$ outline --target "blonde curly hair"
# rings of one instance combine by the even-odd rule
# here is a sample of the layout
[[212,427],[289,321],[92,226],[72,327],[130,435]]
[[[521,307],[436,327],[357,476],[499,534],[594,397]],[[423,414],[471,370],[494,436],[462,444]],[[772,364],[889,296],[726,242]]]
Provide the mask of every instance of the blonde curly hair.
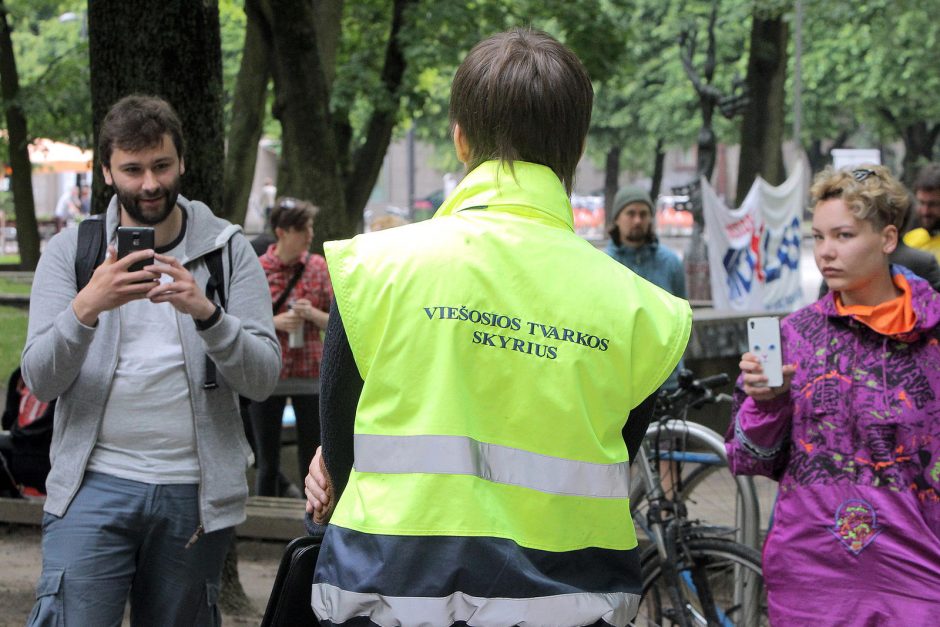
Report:
[[834,169],[829,166],[816,176],[810,190],[814,207],[821,202],[835,198],[841,198],[846,204],[848,208],[858,219],[867,221],[879,230],[891,224],[901,231],[911,203],[909,194],[903,185],[891,175],[890,171],[883,165],[865,164],[850,169]]

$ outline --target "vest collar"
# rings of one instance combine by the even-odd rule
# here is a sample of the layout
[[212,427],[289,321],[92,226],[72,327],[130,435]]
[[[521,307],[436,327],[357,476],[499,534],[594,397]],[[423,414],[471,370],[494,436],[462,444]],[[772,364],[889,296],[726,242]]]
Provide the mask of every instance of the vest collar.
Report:
[[467,174],[435,214],[435,218],[452,215],[469,209],[493,211],[515,214],[547,225],[574,231],[573,216],[570,201],[561,182],[551,169],[545,166],[528,162],[514,161],[512,171],[508,165],[494,160],[485,162]]

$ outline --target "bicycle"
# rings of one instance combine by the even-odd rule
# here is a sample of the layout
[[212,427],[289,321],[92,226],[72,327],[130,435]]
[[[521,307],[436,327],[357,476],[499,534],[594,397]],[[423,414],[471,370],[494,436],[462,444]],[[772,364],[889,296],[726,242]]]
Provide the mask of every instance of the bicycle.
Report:
[[[687,420],[688,410],[708,404],[732,400],[727,394],[715,394],[714,390],[728,384],[729,378],[725,373],[697,381],[689,370],[681,373],[678,390],[664,391],[658,396],[653,420],[646,433],[646,441],[656,445],[645,450],[655,450],[656,460],[671,472],[668,476],[658,478],[678,488],[677,495],[685,504],[691,519],[707,519],[714,525],[734,529],[736,541],[759,550],[761,517],[757,486],[753,478],[748,476],[736,477],[729,472],[723,437],[711,429]],[[631,486],[631,512],[644,514],[648,507],[646,482],[636,481]],[[716,508],[714,502],[716,498],[724,499],[731,493],[735,493],[734,508]]]
[[[678,391],[661,395],[655,423],[650,427],[634,466],[639,479],[635,485],[643,507],[630,507],[637,526],[646,532],[652,543],[641,555],[643,578],[643,598],[634,625],[676,625],[683,627],[702,625],[768,625],[766,597],[763,584],[760,556],[756,549],[727,537],[737,529],[706,524],[689,518],[687,503],[691,491],[702,482],[701,478],[722,468],[712,456],[724,457],[721,437],[706,428],[692,428],[684,421],[670,417],[676,412],[684,418],[687,409],[722,400],[711,391],[729,381],[726,375],[697,380],[683,372]],[[751,485],[750,492],[755,501],[744,504],[742,514],[756,522],[759,509]],[[691,433],[710,451],[705,456],[686,447]],[[658,467],[664,463],[671,472],[671,485],[665,486]],[[745,480],[739,484],[745,492],[749,489]]]

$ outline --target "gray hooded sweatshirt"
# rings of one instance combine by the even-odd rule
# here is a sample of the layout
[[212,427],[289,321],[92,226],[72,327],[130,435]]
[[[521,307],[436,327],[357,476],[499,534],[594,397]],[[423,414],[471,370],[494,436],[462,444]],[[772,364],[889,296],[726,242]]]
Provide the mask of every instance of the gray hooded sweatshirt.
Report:
[[[206,205],[180,197],[177,204],[188,214],[181,261],[203,289],[210,275],[203,256],[231,241],[231,256],[224,249],[222,256],[226,285],[227,307],[220,321],[207,330],[198,331],[191,316],[176,312],[195,423],[196,451],[200,466],[199,515],[206,533],[238,524],[245,519],[245,503],[248,493],[245,472],[251,458],[239,411],[238,394],[258,401],[267,398],[277,382],[281,365],[280,351],[273,324],[269,288],[257,257],[238,227],[213,215]],[[51,239],[39,261],[32,288],[27,339],[22,356],[23,379],[38,398],[47,401],[58,397],[50,455],[52,468],[47,480],[46,512],[62,517],[76,494],[99,433],[118,357],[120,322],[117,310],[102,312],[95,327],[83,326],[70,306],[76,294],[75,260],[78,228],[68,228]],[[106,214],[106,231],[111,242],[119,222],[117,199],[113,198]],[[203,389],[206,353],[217,366],[217,389]]]

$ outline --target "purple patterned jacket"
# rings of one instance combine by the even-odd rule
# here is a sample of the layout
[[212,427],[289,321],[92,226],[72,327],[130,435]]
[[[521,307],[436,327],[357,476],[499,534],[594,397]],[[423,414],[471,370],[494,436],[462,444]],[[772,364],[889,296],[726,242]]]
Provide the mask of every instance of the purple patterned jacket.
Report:
[[735,416],[726,438],[726,447],[734,474],[764,475],[780,480],[773,525],[764,545],[764,569],[772,625],[940,625],[940,344],[940,293],[898,265],[891,272],[903,272],[911,288],[917,322],[914,331],[901,337],[887,337],[836,311],[832,293],[786,317],[781,326],[784,363],[798,364],[790,392],[769,402],[756,402],[738,389]]

